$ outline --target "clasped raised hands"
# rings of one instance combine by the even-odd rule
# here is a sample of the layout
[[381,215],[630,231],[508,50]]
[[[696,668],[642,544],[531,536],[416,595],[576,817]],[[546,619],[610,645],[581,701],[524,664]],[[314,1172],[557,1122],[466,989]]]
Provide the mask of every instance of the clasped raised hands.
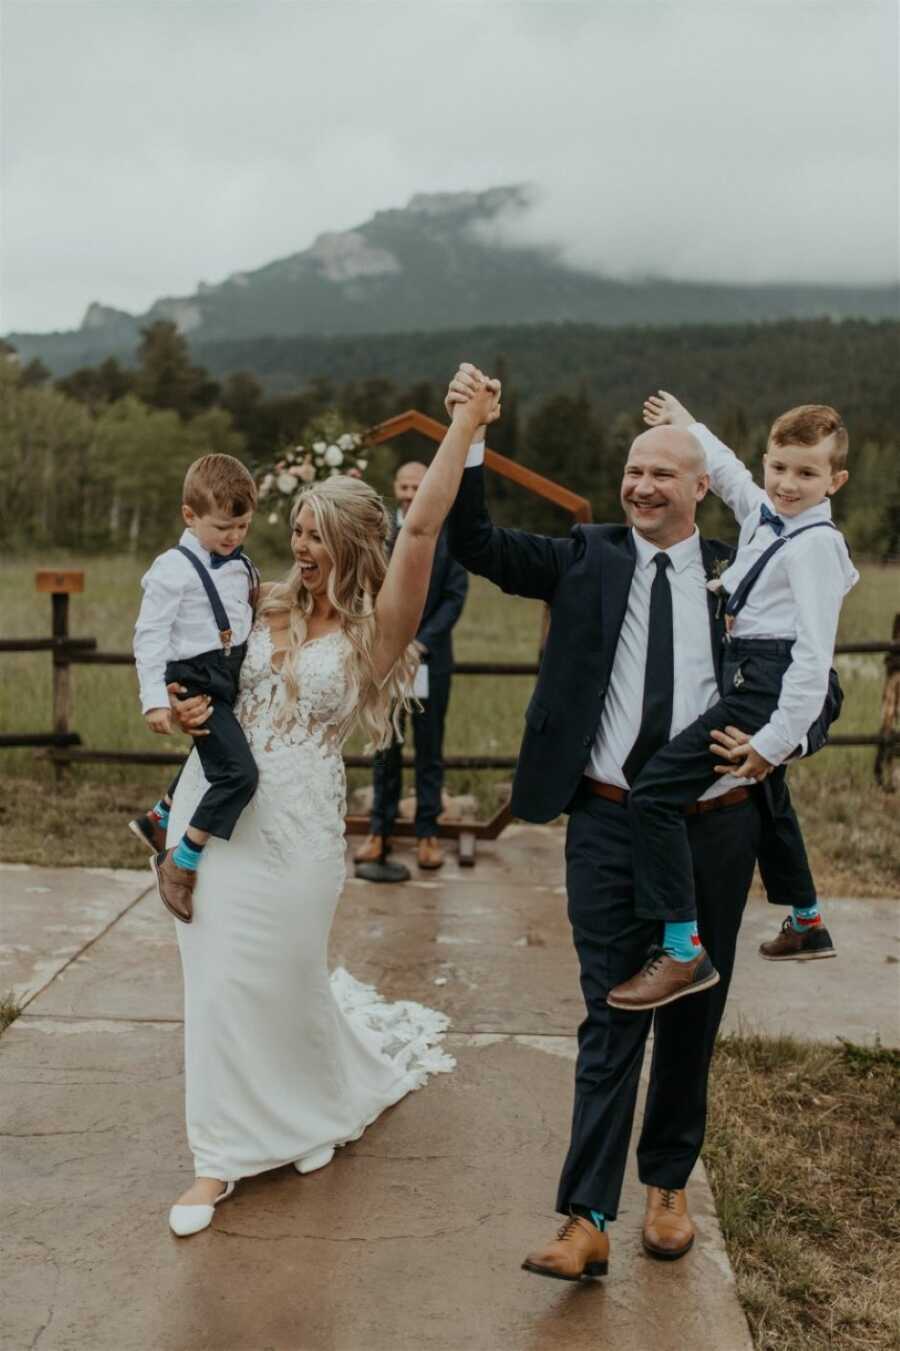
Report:
[[444,403],[449,417],[453,422],[465,416],[472,418],[477,417],[477,430],[482,432],[487,425],[496,421],[501,415],[502,386],[499,380],[488,377],[471,363],[463,362],[459,367],[448,388]]

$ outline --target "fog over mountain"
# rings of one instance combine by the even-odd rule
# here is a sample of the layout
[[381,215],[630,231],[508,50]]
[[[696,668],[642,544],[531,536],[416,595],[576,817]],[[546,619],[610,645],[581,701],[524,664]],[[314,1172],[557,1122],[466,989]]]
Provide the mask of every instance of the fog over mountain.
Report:
[[196,344],[293,336],[394,333],[471,328],[478,325],[583,322],[612,326],[631,324],[726,323],[793,318],[890,318],[896,311],[897,293],[889,288],[818,286],[732,286],[647,279],[625,282],[573,267],[553,249],[508,241],[510,229],[533,210],[534,193],[517,184],[480,192],[418,194],[403,208],[379,212],[353,230],[322,233],[309,248],[251,271],[234,273],[219,284],[203,284],[191,295],[162,297],[138,316],[97,301],[90,303],[79,330],[66,334],[10,334],[24,359],[38,356],[57,374],[108,355],[130,358],[142,328],[158,320],[170,320]]

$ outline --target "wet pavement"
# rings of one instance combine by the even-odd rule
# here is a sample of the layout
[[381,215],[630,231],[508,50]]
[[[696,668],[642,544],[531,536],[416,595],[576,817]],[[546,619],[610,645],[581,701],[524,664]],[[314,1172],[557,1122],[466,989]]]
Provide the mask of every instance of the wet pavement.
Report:
[[[713,1351],[746,1351],[750,1344],[702,1167],[688,1191],[699,1243],[681,1263],[653,1263],[639,1248],[643,1193],[630,1166],[607,1279],[582,1287],[525,1275],[518,1265],[526,1250],[553,1234],[555,1183],[567,1140],[575,1030],[581,1015],[576,969],[565,918],[560,831],[519,825],[479,852],[477,868],[459,870],[451,857],[442,872],[396,888],[349,882],[333,935],[332,958],[391,997],[415,998],[449,1012],[458,1067],[398,1104],[322,1171],[303,1177],[286,1168],[241,1184],[205,1234],[177,1241],[164,1224],[167,1205],[189,1182],[190,1166],[183,1133],[180,974],[172,925],[141,873],[0,867],[4,942],[12,947],[0,984],[32,1002],[0,1041],[4,1221],[0,1233],[6,1277],[0,1320],[0,1347],[46,1351],[408,1351],[539,1351],[560,1344],[572,1351],[613,1344],[621,1351],[675,1351],[696,1342]],[[750,905],[729,1025],[898,1043],[896,906],[849,900],[828,905],[840,960],[787,967],[760,962],[754,947],[773,925],[764,903]]]

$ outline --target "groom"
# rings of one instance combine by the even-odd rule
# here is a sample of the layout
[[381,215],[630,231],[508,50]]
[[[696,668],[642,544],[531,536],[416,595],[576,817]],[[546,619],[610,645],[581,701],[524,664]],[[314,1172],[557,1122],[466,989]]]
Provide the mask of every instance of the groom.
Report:
[[[672,1261],[685,1255],[695,1239],[684,1190],[703,1143],[710,1061],[730,982],[739,927],[757,858],[765,790],[719,781],[689,810],[688,823],[702,941],[722,980],[715,987],[647,1013],[619,1011],[606,1003],[609,990],[642,966],[659,928],[634,916],[632,850],[627,794],[645,706],[662,701],[672,709],[670,736],[693,721],[718,699],[723,622],[707,582],[734,553],[728,546],[699,536],[694,515],[709,486],[702,449],[686,430],[662,426],[635,438],[622,474],[621,501],[627,524],[575,526],[568,538],[554,539],[493,526],[484,497],[483,445],[476,434],[449,523],[450,551],[469,571],[487,577],[509,593],[542,599],[550,608],[550,627],[536,687],[528,708],[511,803],[515,816],[539,823],[569,813],[566,846],[568,912],[579,961],[586,1016],[579,1029],[571,1140],[558,1188],[557,1209],[567,1218],[554,1241],[529,1254],[522,1266],[538,1274],[572,1281],[605,1274],[610,1250],[606,1226],[617,1214],[646,1039],[654,1026],[653,1057],[638,1156],[639,1176],[648,1189],[642,1242],[649,1254]],[[451,383],[446,404],[468,397],[478,372],[465,364]],[[671,657],[664,670],[654,659],[661,630],[667,632]],[[715,734],[724,763],[743,737]],[[807,750],[825,744],[825,718],[809,730]]]

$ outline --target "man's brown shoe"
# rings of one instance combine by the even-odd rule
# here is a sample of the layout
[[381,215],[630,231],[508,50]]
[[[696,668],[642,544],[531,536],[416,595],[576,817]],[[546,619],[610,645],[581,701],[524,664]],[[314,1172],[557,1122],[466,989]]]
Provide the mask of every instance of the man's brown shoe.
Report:
[[606,1232],[598,1230],[588,1219],[573,1214],[559,1229],[556,1241],[528,1255],[522,1264],[522,1269],[537,1274],[567,1281],[587,1280],[606,1275],[608,1270],[609,1238]]
[[196,879],[196,871],[179,867],[172,859],[172,850],[154,855],[151,860],[151,866],[156,877],[158,893],[162,902],[175,918],[185,923],[191,923],[193,916],[193,905],[192,896]]
[[821,922],[801,931],[796,931],[790,917],[786,918],[776,939],[761,944],[759,950],[761,956],[766,959],[775,961],[798,960],[809,960],[831,958],[837,955],[828,930]]
[[705,950],[701,948],[698,956],[688,962],[676,961],[664,949],[653,947],[643,968],[633,977],[612,989],[607,996],[607,1004],[619,1010],[632,1011],[650,1010],[700,992],[717,984],[720,978]]
[[420,868],[428,870],[434,870],[439,868],[443,865],[444,859],[443,853],[436,836],[419,838],[417,846],[417,861]]
[[647,1204],[642,1234],[643,1246],[648,1253],[659,1259],[673,1261],[685,1255],[693,1245],[695,1233],[693,1225],[687,1210],[685,1189],[666,1189],[650,1186],[648,1190]]
[[354,863],[379,862],[391,852],[392,844],[390,840],[385,841],[383,836],[373,834],[366,837],[363,843],[354,855]]
[[158,817],[151,811],[129,821],[128,829],[145,847],[155,854],[166,851],[166,831],[161,825]]

